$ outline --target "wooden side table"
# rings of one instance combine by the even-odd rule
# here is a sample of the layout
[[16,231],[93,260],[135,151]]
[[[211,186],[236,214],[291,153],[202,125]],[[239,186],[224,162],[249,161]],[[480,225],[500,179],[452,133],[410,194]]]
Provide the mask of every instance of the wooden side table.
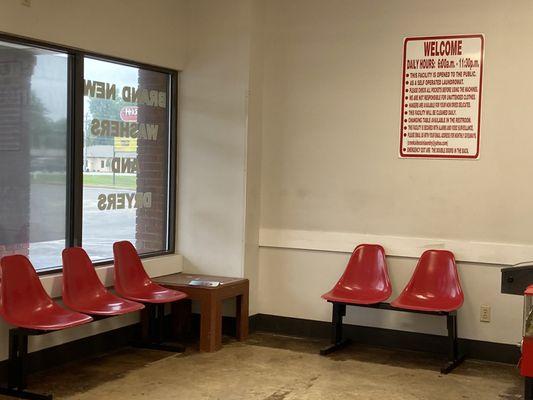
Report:
[[[248,279],[177,273],[152,279],[157,283],[166,287],[181,291],[188,294],[190,300],[199,301],[201,314],[200,331],[200,352],[211,352],[219,350],[222,346],[222,301],[226,299],[236,297],[236,337],[240,342],[248,337],[249,295],[249,283]],[[181,301],[173,304],[173,313],[177,323],[180,319],[177,314],[191,313],[191,302]],[[190,282],[195,280],[221,282],[218,286],[214,287],[199,285],[191,285]]]

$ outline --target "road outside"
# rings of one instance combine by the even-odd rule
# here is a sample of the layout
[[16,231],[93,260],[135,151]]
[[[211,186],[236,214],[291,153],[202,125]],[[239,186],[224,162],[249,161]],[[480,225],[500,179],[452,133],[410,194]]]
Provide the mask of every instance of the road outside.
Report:
[[[65,185],[42,183],[44,184],[32,184],[31,191],[30,242],[30,258],[37,269],[45,269],[61,265],[61,252],[65,247]],[[83,199],[83,246],[93,261],[109,259],[113,258],[112,245],[117,240],[135,240],[135,230],[136,208],[99,211],[97,207],[98,195],[116,193],[133,193],[133,190],[96,187],[85,187]]]

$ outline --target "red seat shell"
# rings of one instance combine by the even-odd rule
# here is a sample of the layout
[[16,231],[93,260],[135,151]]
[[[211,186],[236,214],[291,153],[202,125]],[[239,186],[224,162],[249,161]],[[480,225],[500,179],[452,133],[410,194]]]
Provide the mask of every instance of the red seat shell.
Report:
[[0,262],[1,268],[0,295],[0,315],[10,324],[22,328],[49,331],[59,330],[84,324],[93,320],[90,316],[68,310],[62,307],[52,300],[43,287],[37,274],[29,259],[22,255],[4,256]]
[[66,248],[62,253],[63,265],[63,301],[65,305],[74,310],[92,315],[105,316],[111,316],[120,315],[140,310],[144,308],[143,304],[121,298],[115,295],[106,289],[98,277],[93,265],[89,257],[83,248],[77,247]]
[[374,244],[361,244],[354,249],[346,268],[342,276],[332,290],[322,296],[322,298],[332,302],[337,302],[353,304],[373,304],[385,301],[389,298],[392,292],[390,280],[388,275],[385,252],[382,246]]
[[151,281],[143,267],[141,260],[134,246],[128,241],[120,241],[113,244],[115,280],[115,288],[118,294],[128,299],[145,303],[167,303],[177,301],[188,297],[185,293],[163,287]]
[[463,305],[464,298],[453,253],[445,250],[427,250],[421,256],[411,279],[398,298],[391,303],[392,307],[422,311],[437,311],[450,312],[458,309]]

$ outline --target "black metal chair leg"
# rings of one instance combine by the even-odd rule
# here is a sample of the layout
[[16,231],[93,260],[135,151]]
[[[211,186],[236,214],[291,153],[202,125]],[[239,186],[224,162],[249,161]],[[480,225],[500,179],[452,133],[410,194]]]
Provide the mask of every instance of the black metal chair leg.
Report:
[[157,321],[158,325],[157,334],[157,343],[162,343],[164,340],[165,322],[164,318],[165,312],[165,305],[163,304],[158,304],[157,309]]
[[457,329],[457,316],[456,312],[447,313],[448,346],[448,361],[446,365],[441,369],[441,373],[446,374],[450,373],[452,371],[464,361],[465,356],[460,354],[459,351]]
[[346,314],[346,304],[338,303],[333,303],[332,320],[331,343],[330,345],[320,350],[320,355],[327,355],[344,347],[350,342],[348,339],[343,339],[343,318]]
[[17,380],[18,384],[17,387],[20,391],[26,389],[27,385],[27,367],[28,345],[28,335],[24,333],[18,333],[18,344],[19,342],[18,351],[18,363]]
[[524,400],[533,400],[533,378],[529,377],[525,377],[524,380]]
[[336,303],[333,305],[332,328],[332,343],[337,343],[341,341],[343,337],[343,318],[346,313],[346,304],[341,304]]
[[18,345],[19,345],[17,332],[14,328],[9,331],[9,348],[8,371],[8,388],[15,388],[18,386],[18,382],[16,380],[16,376],[17,378],[16,372],[18,369]]
[[9,340],[8,381],[7,387],[0,387],[0,394],[11,397],[23,399],[36,400],[52,400],[54,396],[46,394],[40,394],[26,391],[28,368],[27,360],[28,352],[28,333],[18,329],[11,329],[9,332]]
[[154,338],[155,338],[157,334],[156,331],[156,320],[157,306],[152,304],[151,303],[148,307],[149,328],[149,338],[150,342],[154,342]]

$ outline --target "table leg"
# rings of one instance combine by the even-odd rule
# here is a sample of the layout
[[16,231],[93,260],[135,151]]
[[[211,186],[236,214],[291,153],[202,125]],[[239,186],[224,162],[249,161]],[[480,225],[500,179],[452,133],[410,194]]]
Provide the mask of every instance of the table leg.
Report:
[[200,339],[200,351],[205,352],[213,352],[219,350],[222,346],[221,335],[222,337],[222,325],[221,302],[216,295],[211,294],[201,301],[201,316]]
[[248,335],[249,329],[249,306],[248,293],[246,290],[244,293],[236,297],[236,336],[237,340],[242,341],[246,339]]

